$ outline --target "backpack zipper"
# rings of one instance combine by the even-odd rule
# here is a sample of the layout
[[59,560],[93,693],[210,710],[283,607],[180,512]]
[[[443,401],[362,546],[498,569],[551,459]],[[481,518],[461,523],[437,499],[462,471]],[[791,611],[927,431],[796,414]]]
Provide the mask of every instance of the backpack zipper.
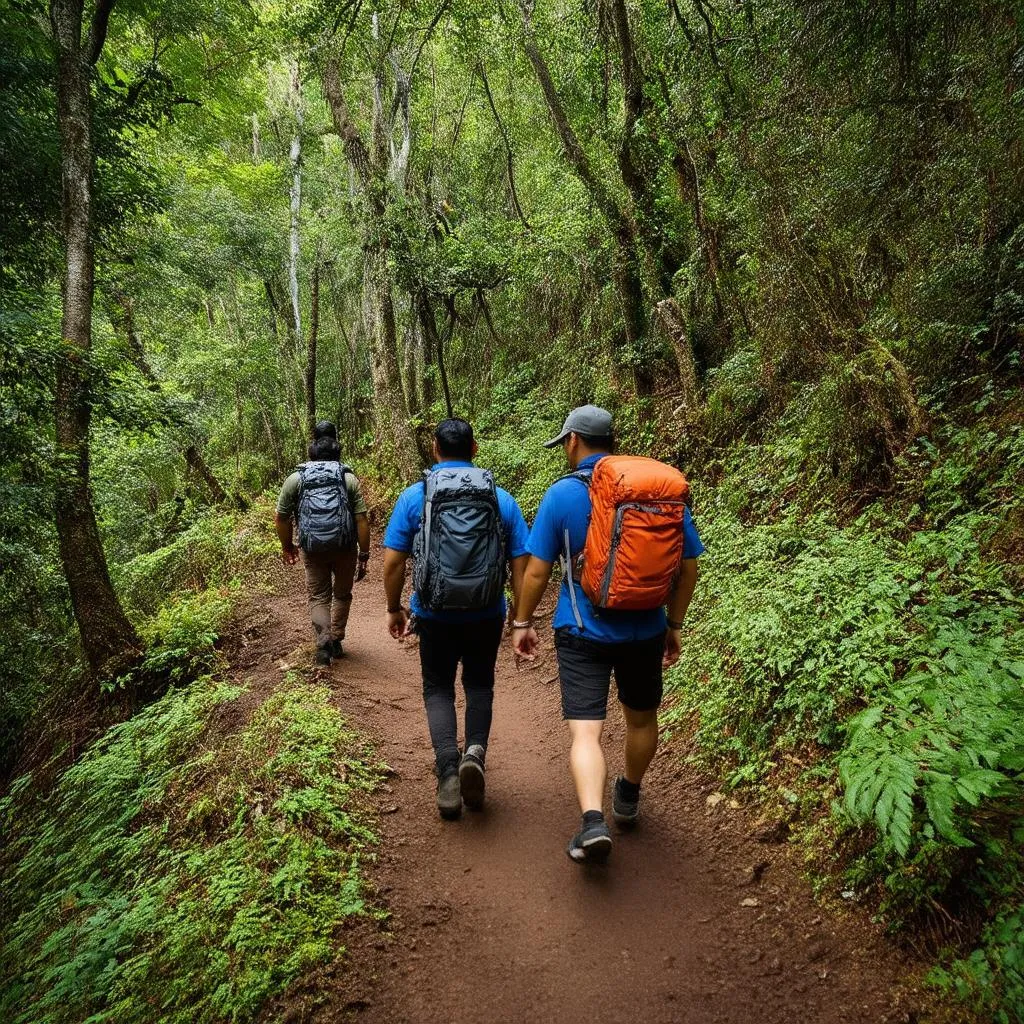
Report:
[[607,607],[608,598],[621,538],[622,524],[626,511],[632,509],[659,515],[670,515],[663,506],[668,505],[685,507],[685,502],[677,500],[665,500],[655,504],[640,502],[627,502],[617,506],[614,519],[609,558],[604,575],[601,586],[599,607]]

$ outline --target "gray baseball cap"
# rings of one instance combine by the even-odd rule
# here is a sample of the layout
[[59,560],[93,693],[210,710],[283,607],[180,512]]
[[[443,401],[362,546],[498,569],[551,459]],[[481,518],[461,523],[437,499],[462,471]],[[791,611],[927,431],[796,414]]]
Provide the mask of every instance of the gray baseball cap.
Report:
[[571,410],[566,418],[561,431],[557,436],[544,443],[544,448],[553,448],[561,444],[568,435],[573,432],[593,437],[606,437],[612,434],[612,416],[606,409],[590,404]]

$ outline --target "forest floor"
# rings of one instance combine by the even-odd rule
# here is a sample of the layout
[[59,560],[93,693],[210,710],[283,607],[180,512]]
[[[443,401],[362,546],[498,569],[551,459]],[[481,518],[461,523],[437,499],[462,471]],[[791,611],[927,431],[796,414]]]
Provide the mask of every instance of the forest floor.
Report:
[[[716,792],[711,780],[685,765],[681,739],[662,746],[644,786],[643,821],[633,833],[617,834],[608,864],[582,867],[568,860],[564,848],[579,819],[567,767],[567,737],[560,715],[553,649],[548,641],[536,667],[518,672],[506,643],[499,656],[494,721],[488,755],[486,808],[449,823],[436,814],[431,750],[422,706],[416,641],[395,642],[385,633],[378,565],[356,589],[344,658],[317,675],[328,682],[345,717],[371,739],[393,772],[374,796],[381,842],[375,863],[364,862],[372,904],[383,913],[363,917],[342,936],[347,952],[335,967],[310,977],[268,1010],[290,1023],[358,1020],[364,1024],[424,1024],[474,1021],[609,1024],[748,1024],[919,1021],[923,996],[916,983],[921,966],[881,936],[860,907],[818,905],[801,873],[798,850],[759,832],[755,812]],[[293,570],[279,594],[253,604],[228,646],[235,674],[246,679],[256,699],[290,668],[308,668],[312,651],[301,570]],[[621,766],[620,714],[612,708],[606,742],[611,778]]]

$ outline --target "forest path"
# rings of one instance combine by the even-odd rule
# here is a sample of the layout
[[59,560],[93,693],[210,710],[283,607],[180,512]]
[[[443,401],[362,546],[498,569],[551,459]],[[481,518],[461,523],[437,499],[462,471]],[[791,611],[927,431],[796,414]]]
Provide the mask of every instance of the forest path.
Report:
[[[395,774],[377,797],[382,840],[377,865],[363,865],[390,917],[382,924],[363,922],[344,937],[349,952],[340,968],[316,977],[285,1001],[285,1019],[398,1024],[493,1022],[583,1024],[757,1024],[911,1021],[915,996],[905,981],[913,966],[855,913],[838,916],[814,903],[791,849],[756,841],[751,814],[723,799],[709,807],[709,781],[683,766],[678,745],[662,746],[644,786],[643,821],[633,833],[618,834],[607,865],[582,867],[568,860],[564,847],[579,818],[567,768],[567,740],[559,709],[553,649],[544,629],[544,655],[535,669],[518,672],[506,643],[499,656],[494,722],[488,754],[487,807],[451,823],[436,813],[431,752],[421,697],[416,641],[396,642],[384,632],[379,565],[356,589],[344,659],[321,671],[347,718],[371,737]],[[270,599],[250,652],[263,662],[307,663],[312,649],[300,571],[289,574],[290,594]],[[621,717],[613,708],[605,742],[611,778],[621,766]]]

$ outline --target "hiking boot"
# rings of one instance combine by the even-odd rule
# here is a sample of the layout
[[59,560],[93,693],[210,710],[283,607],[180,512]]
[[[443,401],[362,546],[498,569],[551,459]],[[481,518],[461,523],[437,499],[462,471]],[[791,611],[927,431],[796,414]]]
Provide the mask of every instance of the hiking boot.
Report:
[[439,780],[437,788],[437,805],[441,817],[449,820],[458,818],[461,814],[462,806],[462,797],[459,774],[457,770],[452,770],[447,773]]
[[485,792],[485,778],[484,767],[485,749],[480,744],[473,744],[467,748],[465,755],[461,759],[458,770],[462,798],[468,808],[472,810],[479,810],[483,807]]
[[636,797],[631,799],[625,795],[624,790],[628,783],[624,776],[620,776],[615,779],[612,797],[612,815],[615,822],[621,828],[626,829],[634,827],[639,817],[639,795],[638,788]]
[[332,654],[330,645],[317,646],[314,663],[319,666],[329,666],[331,663]]
[[336,659],[344,657],[343,641],[339,639],[333,639],[330,648],[331,657]]
[[579,862],[602,863],[607,859],[612,847],[612,840],[610,832],[605,822],[603,818],[590,823],[584,823],[582,827],[570,841],[567,850],[568,856],[573,860]]

